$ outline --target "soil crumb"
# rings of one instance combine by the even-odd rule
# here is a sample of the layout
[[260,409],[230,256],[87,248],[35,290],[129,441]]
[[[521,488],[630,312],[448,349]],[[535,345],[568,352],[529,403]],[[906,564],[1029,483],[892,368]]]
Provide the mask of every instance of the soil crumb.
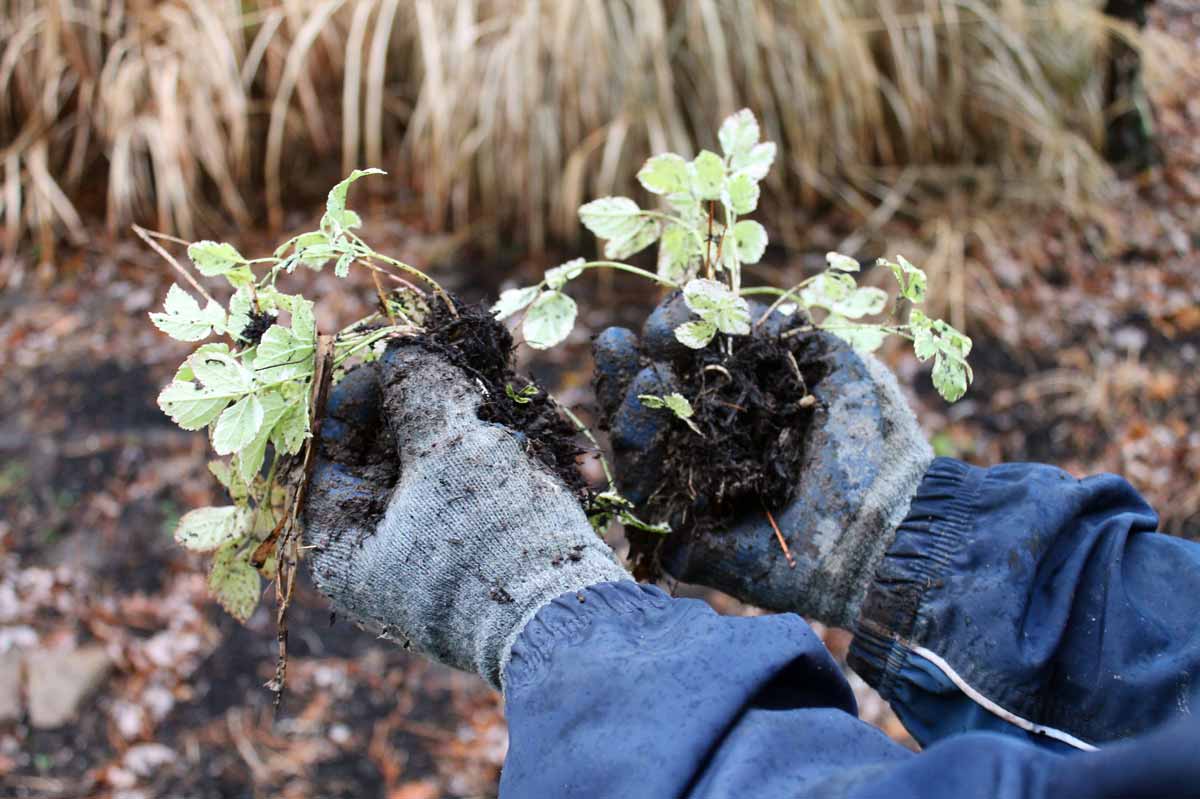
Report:
[[[719,336],[703,350],[685,352],[671,363],[682,393],[691,401],[694,411],[693,421],[704,435],[700,436],[682,422],[672,425],[665,442],[664,481],[653,493],[644,511],[651,521],[668,521],[676,545],[699,533],[720,533],[739,515],[777,510],[791,500],[804,456],[804,444],[817,402],[811,391],[827,373],[821,336],[803,335],[786,338],[759,336],[735,338],[732,355],[727,355],[725,336]],[[657,579],[662,573],[659,552],[667,537],[627,528],[634,576],[643,580]]]

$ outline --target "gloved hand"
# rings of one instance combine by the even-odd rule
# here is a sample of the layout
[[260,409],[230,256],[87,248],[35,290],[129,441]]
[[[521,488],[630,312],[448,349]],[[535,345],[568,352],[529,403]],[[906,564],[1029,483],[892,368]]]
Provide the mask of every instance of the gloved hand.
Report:
[[[934,456],[891,372],[872,356],[858,354],[832,333],[815,333],[823,339],[827,376],[811,389],[817,400],[798,483],[790,503],[773,514],[797,564],[791,568],[764,513],[755,512],[735,522],[731,530],[693,536],[688,543],[668,536],[662,556],[666,570],[679,579],[716,588],[752,604],[768,609],[796,612],[835,626],[852,627],[875,572]],[[665,432],[678,423],[670,413],[646,408],[637,398],[642,394],[662,395],[680,390],[670,364],[683,350],[672,331],[692,316],[678,293],[664,301],[645,322],[641,339],[625,328],[609,328],[594,340],[598,404],[610,427],[619,489],[636,504],[643,503],[660,484]],[[752,334],[772,336],[801,323],[776,312]],[[752,320],[757,320],[766,308],[752,302]]]
[[527,622],[555,597],[599,583],[630,579],[609,548],[595,533],[567,486],[524,452],[521,434],[477,418],[481,390],[457,366],[413,343],[391,347],[379,363],[352,371],[331,393],[321,434],[321,448],[305,507],[305,526],[316,584],[338,611],[441,662],[477,673],[499,689],[513,643]]

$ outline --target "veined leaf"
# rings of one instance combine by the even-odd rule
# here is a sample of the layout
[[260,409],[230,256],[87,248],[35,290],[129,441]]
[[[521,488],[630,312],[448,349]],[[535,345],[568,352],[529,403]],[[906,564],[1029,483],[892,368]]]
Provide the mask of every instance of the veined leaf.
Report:
[[708,345],[717,332],[716,326],[709,322],[701,320],[686,322],[675,328],[674,333],[675,337],[679,342],[692,349],[702,349]]
[[733,228],[733,237],[738,258],[743,264],[754,264],[760,261],[765,251],[768,239],[765,228],[758,222],[751,220],[744,220],[736,223]]
[[736,295],[724,284],[714,280],[699,278],[688,282],[683,291],[684,299],[689,309],[724,333],[739,335],[749,334],[749,307],[745,299]]
[[674,224],[668,224],[660,239],[657,266],[658,276],[682,284],[695,275],[701,265],[701,254],[697,248],[695,238],[691,231]]
[[628,236],[621,238],[613,238],[606,241],[604,250],[606,258],[613,260],[622,260],[644,249],[658,240],[662,225],[656,220],[648,218],[641,218],[637,227],[632,230]]
[[542,293],[530,307],[522,326],[523,333],[527,344],[536,349],[547,349],[563,341],[570,333],[574,325],[577,313],[576,303],[567,295],[557,291],[547,291]]
[[579,276],[584,270],[583,268],[586,262],[584,258],[576,258],[561,265],[550,269],[545,272],[544,279],[549,289],[557,291],[562,289],[567,282]]
[[191,342],[202,340],[210,335],[214,329],[218,332],[225,330],[226,316],[224,311],[216,302],[210,302],[202,309],[193,297],[174,283],[168,291],[164,304],[164,312],[149,314],[153,324],[166,334],[177,340]]
[[730,168],[733,173],[744,173],[756,181],[761,181],[768,173],[776,155],[776,145],[772,142],[762,142],[755,145],[748,150],[734,155],[731,159]]
[[307,396],[298,401],[290,402],[271,433],[271,441],[279,452],[286,454],[294,454],[299,452],[309,434],[309,410]]
[[688,191],[690,183],[687,161],[673,152],[651,157],[637,174],[638,181],[650,192],[660,195],[674,194]]
[[312,360],[315,347],[313,340],[305,341],[297,337],[293,331],[279,325],[272,325],[263,335],[256,349],[255,366],[256,373],[261,381],[272,382],[310,373],[313,367]]
[[887,335],[886,331],[875,325],[853,323],[843,316],[832,314],[824,320],[820,326],[849,343],[855,350],[866,353],[874,352],[881,346]]
[[187,360],[193,374],[203,385],[205,394],[232,397],[249,392],[254,386],[254,375],[232,356],[218,351],[201,348]]
[[498,300],[492,307],[492,312],[496,319],[501,321],[524,309],[537,298],[541,290],[539,286],[532,286],[522,288],[503,290]]
[[630,198],[610,196],[591,201],[580,207],[579,214],[582,223],[598,238],[606,240],[627,238],[636,232],[642,221],[639,206]]
[[201,274],[207,276],[217,276],[222,275],[239,266],[244,265],[248,262],[232,245],[208,240],[191,243],[187,249],[188,256]]
[[721,196],[722,202],[738,214],[747,214],[752,212],[756,209],[760,193],[759,185],[748,175],[744,173],[739,173],[734,175],[726,181]]
[[689,166],[689,170],[691,179],[692,193],[696,198],[704,200],[716,200],[721,198],[725,179],[725,166],[721,157],[707,150],[702,150]]
[[234,506],[226,507],[205,507],[192,510],[185,514],[179,521],[174,534],[175,541],[189,550],[199,552],[212,552],[223,544],[241,535],[242,531],[238,523],[238,508]]
[[759,140],[760,132],[758,123],[752,111],[748,109],[742,109],[726,118],[721,124],[718,134],[718,140],[725,155],[731,158],[750,151]]
[[263,417],[257,431],[251,440],[239,449],[236,460],[239,475],[246,483],[251,483],[260,471],[265,458],[266,448],[277,424],[290,407],[278,391],[267,391],[258,396],[262,407]]
[[883,258],[878,259],[878,264],[888,266],[893,273],[899,285],[902,296],[916,304],[920,304],[925,301],[927,280],[925,272],[914,265],[901,255],[897,255],[897,261],[893,262]]
[[350,186],[356,181],[362,177],[375,174],[386,175],[386,171],[376,168],[369,168],[364,170],[356,169],[351,172],[349,176],[334,186],[327,195],[326,213],[340,219],[342,213],[346,208],[347,196]]
[[218,455],[226,455],[240,450],[252,441],[263,423],[264,411],[261,401],[251,393],[225,409],[218,418],[213,435],[213,448]]
[[223,411],[230,401],[227,397],[214,398],[200,391],[194,383],[177,381],[169,384],[158,395],[157,401],[160,408],[180,427],[185,430],[198,430],[208,425]]
[[249,562],[247,553],[239,554],[238,548],[231,542],[221,547],[214,557],[209,576],[209,587],[214,596],[224,609],[241,622],[248,621],[259,601],[260,589],[260,579],[258,574]]

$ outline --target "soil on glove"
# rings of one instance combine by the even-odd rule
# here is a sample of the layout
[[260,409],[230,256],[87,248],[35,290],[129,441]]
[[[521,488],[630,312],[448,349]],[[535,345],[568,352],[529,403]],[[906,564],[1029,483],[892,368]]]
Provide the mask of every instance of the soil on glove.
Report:
[[627,528],[635,577],[654,580],[662,574],[659,552],[663,544],[680,545],[699,533],[718,533],[729,528],[731,521],[744,514],[774,512],[791,500],[805,453],[804,444],[818,401],[810,392],[826,374],[822,337],[808,334],[784,338],[758,336],[735,338],[732,357],[726,354],[723,335],[703,350],[685,352],[671,364],[682,394],[690,399],[694,412],[693,420],[702,436],[677,419],[667,434],[663,464],[664,481],[651,496],[644,511],[652,521],[667,521],[674,531],[668,537]]
[[546,391],[541,389],[521,403],[509,397],[508,387],[517,393],[532,383],[530,378],[519,375],[513,368],[514,340],[508,329],[494,317],[488,307],[482,304],[457,304],[458,317],[452,316],[443,303],[434,303],[426,326],[429,331],[422,344],[439,352],[481,384],[487,394],[478,411],[479,419],[504,425],[525,435],[527,452],[559,477],[584,505],[591,494],[587,482],[577,465],[577,457],[585,452],[577,445],[577,430],[560,412],[557,405]]

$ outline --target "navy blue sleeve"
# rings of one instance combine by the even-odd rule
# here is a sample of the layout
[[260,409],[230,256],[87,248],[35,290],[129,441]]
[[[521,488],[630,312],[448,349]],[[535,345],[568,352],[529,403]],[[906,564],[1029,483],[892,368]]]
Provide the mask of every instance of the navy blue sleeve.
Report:
[[671,599],[656,588],[624,582],[604,584],[559,598],[540,611],[518,637],[504,680],[511,743],[501,779],[501,795],[508,799],[558,797],[755,797],[774,799],[788,797],[922,799],[1061,797],[1200,796],[1200,758],[1194,756],[1200,725],[1164,730],[1148,738],[1090,753],[1061,754],[1031,742],[992,732],[963,733],[914,755],[857,718],[853,696],[837,665],[804,620],[790,614],[752,618],[721,617],[700,601]]
[[1058,468],[1033,464],[1012,464],[983,469],[940,458],[930,468],[866,599],[849,661],[888,700],[912,734],[924,745],[964,731],[992,730],[1062,750],[1090,749],[1200,712],[1200,544],[1157,533],[1157,515],[1125,480],[1110,474],[1078,480]]

